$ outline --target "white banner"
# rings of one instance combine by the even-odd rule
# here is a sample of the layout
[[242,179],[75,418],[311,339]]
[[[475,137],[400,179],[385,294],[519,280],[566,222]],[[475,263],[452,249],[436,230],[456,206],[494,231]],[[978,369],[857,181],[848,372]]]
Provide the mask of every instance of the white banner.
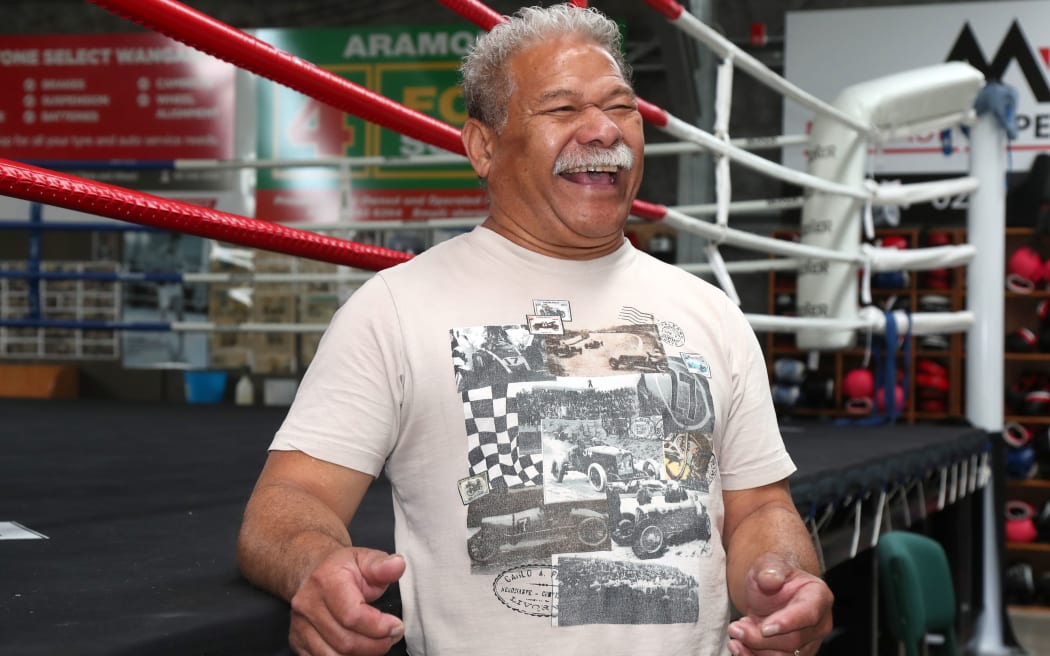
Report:
[[[1018,138],[1012,144],[1011,168],[1015,171],[1028,170],[1035,155],[1050,151],[1050,2],[1040,1],[970,2],[902,7],[788,12],[785,31],[785,77],[799,87],[831,103],[843,89],[858,83],[907,70],[955,60],[966,61],[984,73],[987,81],[999,80],[1018,92],[1017,115]],[[871,171],[878,174],[938,173],[961,173],[969,170],[969,143],[962,130],[954,128],[947,144],[936,131],[888,144],[873,159]],[[784,102],[784,134],[806,133],[813,115],[788,100]],[[803,149],[786,149],[783,163],[795,169],[806,169],[806,154]]]

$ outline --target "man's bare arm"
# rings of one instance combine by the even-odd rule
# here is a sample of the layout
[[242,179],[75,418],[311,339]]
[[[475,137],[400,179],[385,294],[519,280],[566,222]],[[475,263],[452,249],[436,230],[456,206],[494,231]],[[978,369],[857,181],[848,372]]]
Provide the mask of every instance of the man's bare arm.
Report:
[[727,575],[732,601],[739,611],[746,614],[748,610],[743,587],[749,569],[760,555],[771,553],[782,555],[784,560],[816,576],[822,575],[810,536],[797,511],[786,480],[749,490],[724,491],[725,515],[724,538],[727,555]]
[[729,649],[736,656],[746,656],[769,650],[810,656],[818,650],[823,639],[833,628],[832,614],[833,594],[820,576],[819,565],[809,534],[793,503],[786,480],[749,490],[724,492],[726,515],[724,529],[729,591],[734,604],[743,616],[729,625]]
[[379,610],[370,604],[403,575],[406,565],[404,559],[378,550],[353,546],[347,528],[373,479],[367,474],[320,461],[298,452],[273,451],[270,455],[246,508],[238,543],[238,563],[248,580],[290,602],[289,646],[297,653],[332,653],[368,656],[385,654],[404,634],[402,619]]
[[367,474],[315,459],[298,451],[271,451],[246,508],[238,541],[238,563],[243,574],[254,584],[286,600],[290,600],[307,576],[333,551],[353,545],[347,528],[373,478]]

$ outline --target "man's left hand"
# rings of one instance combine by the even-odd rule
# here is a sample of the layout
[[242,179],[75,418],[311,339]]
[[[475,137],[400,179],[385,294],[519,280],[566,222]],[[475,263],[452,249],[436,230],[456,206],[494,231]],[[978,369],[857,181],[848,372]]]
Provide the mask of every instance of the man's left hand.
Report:
[[745,587],[747,614],[729,625],[729,649],[736,656],[753,656],[757,654],[773,652],[797,656],[813,656],[819,648],[823,638],[829,634],[833,626],[832,615],[833,593],[822,579],[789,563],[781,556],[766,554],[756,560],[748,573]]

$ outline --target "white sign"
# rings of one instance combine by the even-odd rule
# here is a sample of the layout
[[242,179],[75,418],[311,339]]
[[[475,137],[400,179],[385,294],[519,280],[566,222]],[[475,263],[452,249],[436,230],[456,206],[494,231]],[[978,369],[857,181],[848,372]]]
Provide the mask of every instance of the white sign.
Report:
[[0,521],[0,540],[46,539],[48,539],[46,535],[40,533],[27,528],[19,523],[10,521]]
[[[1038,1],[972,2],[901,7],[788,12],[785,35],[785,77],[797,86],[832,104],[840,92],[849,86],[899,72],[956,60],[967,61],[992,81],[997,79],[1018,92],[1017,116],[1018,138],[1011,143],[1013,171],[1028,170],[1035,155],[1050,151],[1050,2]],[[878,173],[961,173],[969,170],[968,142],[963,132],[956,127],[950,134],[951,155],[945,154],[940,133],[931,132],[888,145],[874,156],[872,171]],[[813,114],[791,101],[785,101],[784,134],[804,134]],[[806,154],[800,149],[785,150],[784,164],[796,169],[806,169]]]

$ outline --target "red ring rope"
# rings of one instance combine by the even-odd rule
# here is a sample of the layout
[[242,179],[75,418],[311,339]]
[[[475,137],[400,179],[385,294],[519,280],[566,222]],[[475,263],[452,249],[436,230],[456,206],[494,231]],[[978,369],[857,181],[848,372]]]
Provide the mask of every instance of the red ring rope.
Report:
[[372,270],[379,270],[410,259],[410,255],[398,251],[352,242],[206,208],[38,168],[0,158],[0,194],[31,201],[67,208],[147,226],[156,227],[296,256]]
[[490,30],[498,24],[505,21],[505,17],[477,0],[439,0],[439,2],[476,25],[486,30]]
[[674,0],[645,0],[646,3],[655,10],[663,15],[670,20],[676,20],[680,17],[684,10],[683,6]]

